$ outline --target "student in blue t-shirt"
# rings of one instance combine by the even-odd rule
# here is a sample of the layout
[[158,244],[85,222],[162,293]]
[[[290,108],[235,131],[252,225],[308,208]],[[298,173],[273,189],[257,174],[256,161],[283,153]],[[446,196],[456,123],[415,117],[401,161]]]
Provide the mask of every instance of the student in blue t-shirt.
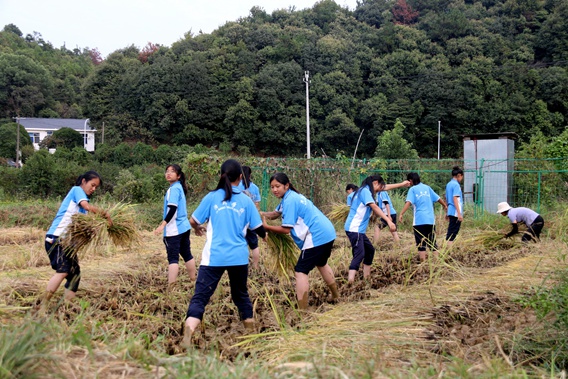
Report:
[[187,188],[185,176],[180,166],[176,164],[166,166],[165,177],[170,186],[166,193],[164,198],[163,215],[163,219],[159,226],[153,231],[155,235],[163,234],[163,241],[166,247],[168,262],[168,289],[172,290],[178,276],[179,270],[179,257],[181,256],[185,262],[185,266],[191,280],[195,280],[196,272],[196,267],[195,260],[191,253],[190,244],[190,233],[191,227],[188,219],[186,201]]
[[349,267],[348,282],[353,284],[357,272],[363,262],[363,276],[366,280],[370,275],[371,266],[374,258],[375,250],[373,245],[366,235],[366,232],[371,214],[373,212],[387,223],[391,232],[396,231],[396,226],[391,219],[387,217],[377,204],[375,200],[375,194],[380,191],[393,189],[403,187],[407,187],[411,184],[407,181],[395,184],[386,184],[380,175],[373,175],[367,177],[353,196],[349,214],[345,223],[345,230],[351,244],[353,257]]
[[336,236],[335,228],[329,219],[308,199],[297,191],[285,173],[277,173],[270,178],[271,191],[276,197],[282,199],[274,212],[261,212],[264,218],[273,219],[282,217],[282,226],[269,225],[263,220],[264,228],[270,232],[282,234],[290,234],[301,252],[295,267],[296,292],[299,309],[305,310],[308,306],[309,288],[308,273],[316,267],[330,290],[332,303],[338,300],[339,294],[333,271],[327,263],[331,253]]
[[345,191],[346,191],[347,197],[346,202],[348,206],[350,206],[354,195],[355,191],[357,191],[359,187],[354,184],[350,183],[348,184],[347,185]]
[[452,179],[447,183],[445,196],[447,205],[447,216],[446,218],[449,222],[446,237],[447,243],[450,247],[459,232],[463,218],[463,196],[460,183],[463,180],[464,174],[463,170],[457,166],[454,166],[452,172]]
[[[238,187],[239,189],[253,200],[258,211],[260,211],[259,204],[261,200],[260,192],[258,186],[252,182],[251,176],[252,172],[251,168],[248,166],[242,166],[243,173],[243,177]],[[257,270],[260,255],[259,250],[258,239],[257,234],[249,230],[248,229],[246,236],[247,243],[251,252],[253,268]]]
[[[192,215],[190,221],[196,235],[200,236],[206,233],[206,240],[203,250],[194,293],[188,308],[183,341],[183,345],[187,347],[191,346],[191,339],[194,332],[201,322],[205,308],[214,292],[224,272],[228,271],[232,299],[238,309],[240,318],[248,332],[254,330],[253,310],[247,287],[249,255],[248,247],[245,236],[247,230],[252,230],[262,238],[266,237],[260,216],[252,200],[238,189],[242,176],[241,164],[232,158],[221,164],[221,175],[216,188],[204,197],[199,205]],[[207,227],[202,226],[207,222]]]
[[[397,214],[390,197],[387,191],[381,191],[376,195],[377,199],[377,203],[381,208],[381,209],[386,216],[391,218],[392,222],[397,226]],[[373,238],[373,242],[375,245],[378,241],[381,229],[388,226],[387,222],[382,219],[380,219],[375,225]],[[396,229],[393,233],[391,230],[391,234],[395,242],[401,241],[397,232]]]
[[416,244],[418,247],[419,257],[423,262],[426,258],[426,246],[437,255],[437,246],[435,238],[435,216],[433,204],[438,201],[444,208],[447,212],[447,206],[443,199],[432,190],[428,185],[421,183],[420,176],[416,173],[409,173],[406,178],[411,181],[412,185],[408,192],[405,204],[399,216],[399,220],[402,224],[404,214],[412,204],[414,217],[413,222],[413,228]]
[[112,225],[112,221],[110,216],[106,211],[89,204],[89,198],[102,183],[100,176],[94,171],[88,171],[77,178],[76,182],[64,199],[60,206],[55,218],[47,232],[45,240],[45,248],[50,260],[51,266],[56,272],[51,278],[47,285],[46,292],[42,300],[42,305],[44,308],[64,279],[66,279],[65,290],[65,299],[70,300],[74,298],[78,289],[80,280],[80,268],[77,253],[68,249],[63,249],[60,243],[61,239],[65,238],[65,234],[72,221],[72,216],[78,213],[83,213],[92,212],[100,214],[107,218],[109,224]]

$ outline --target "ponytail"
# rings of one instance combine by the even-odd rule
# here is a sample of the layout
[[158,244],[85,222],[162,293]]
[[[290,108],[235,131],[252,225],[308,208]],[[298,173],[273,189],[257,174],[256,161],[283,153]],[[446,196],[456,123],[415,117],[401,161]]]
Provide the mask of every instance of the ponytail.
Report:
[[252,171],[250,167],[248,166],[242,166],[243,180],[244,188],[247,189],[250,187],[251,181],[251,175]]
[[242,169],[241,164],[237,161],[233,159],[229,159],[221,165],[220,174],[220,178],[216,188],[212,191],[223,189],[225,193],[224,201],[227,201],[231,199],[233,193],[232,188],[232,183],[236,181],[242,173]]

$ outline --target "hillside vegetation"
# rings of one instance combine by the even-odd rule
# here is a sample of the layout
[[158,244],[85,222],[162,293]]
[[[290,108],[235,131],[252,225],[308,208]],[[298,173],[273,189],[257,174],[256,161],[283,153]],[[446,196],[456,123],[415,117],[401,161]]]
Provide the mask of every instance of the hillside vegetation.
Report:
[[379,135],[393,128],[397,119],[405,126],[404,135],[423,158],[435,156],[438,120],[442,122],[442,157],[460,157],[462,134],[505,131],[518,133],[521,143],[540,133],[549,138],[558,136],[566,129],[568,110],[568,2],[561,0],[361,0],[353,12],[330,0],[322,0],[309,9],[279,9],[270,14],[254,6],[246,16],[227,23],[210,34],[188,32],[184,38],[170,46],[127,46],[102,59],[97,51],[53,47],[40,33],[26,34],[10,23],[0,34],[0,116],[9,122],[11,117],[87,117],[100,132],[104,122],[105,142],[115,145],[123,141],[140,141],[150,144],[205,145],[252,154],[300,156],[306,152],[305,71],[309,72],[310,118],[314,155],[353,155],[359,134],[364,131],[358,154],[366,158],[374,155]]

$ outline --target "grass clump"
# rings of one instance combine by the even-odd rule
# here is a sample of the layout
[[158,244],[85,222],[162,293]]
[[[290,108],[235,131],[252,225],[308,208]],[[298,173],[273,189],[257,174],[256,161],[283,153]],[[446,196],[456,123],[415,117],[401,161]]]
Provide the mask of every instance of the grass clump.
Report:
[[32,322],[14,328],[3,326],[0,332],[0,378],[30,378],[39,377],[37,372],[39,367],[44,364],[41,358],[44,351],[44,340],[45,332],[40,324]]

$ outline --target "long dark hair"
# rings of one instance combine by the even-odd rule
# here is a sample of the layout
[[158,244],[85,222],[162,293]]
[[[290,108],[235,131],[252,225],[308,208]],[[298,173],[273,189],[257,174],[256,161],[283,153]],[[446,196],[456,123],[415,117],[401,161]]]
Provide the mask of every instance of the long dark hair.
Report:
[[246,190],[247,189],[250,187],[252,170],[251,169],[249,166],[242,166],[243,179],[243,183]]
[[171,164],[166,167],[166,171],[170,168],[174,169],[174,170],[179,177],[179,181],[182,187],[185,196],[186,195],[187,195],[188,190],[186,182],[185,174],[183,173],[182,169],[179,165],[175,164]]
[[283,185],[289,184],[289,189],[294,191],[298,193],[298,192],[294,187],[290,181],[287,175],[281,172],[279,172],[270,177],[269,182],[270,184],[274,179],[278,182]]
[[100,182],[100,185],[102,185],[102,180],[100,176],[97,172],[93,171],[88,171],[76,178],[75,186],[81,186],[82,184],[83,179],[84,179],[86,183],[93,179],[98,178]]
[[455,177],[460,174],[463,175],[464,173],[462,169],[458,166],[454,166],[452,170],[452,177]]
[[412,172],[407,174],[407,180],[411,181],[413,185],[416,185],[420,183],[421,182],[419,174],[415,172]]
[[371,175],[364,179],[359,188],[356,192],[356,194],[360,192],[365,186],[368,186],[370,191],[373,198],[374,200],[376,193],[374,189],[373,182],[377,181],[379,184],[383,185],[385,184],[384,180],[381,175]]
[[220,178],[216,188],[212,191],[215,191],[222,188],[225,192],[225,196],[224,201],[227,201],[231,199],[233,193],[232,188],[232,183],[236,181],[242,173],[242,169],[241,164],[237,161],[233,159],[229,159],[224,162],[221,166],[220,171]]

